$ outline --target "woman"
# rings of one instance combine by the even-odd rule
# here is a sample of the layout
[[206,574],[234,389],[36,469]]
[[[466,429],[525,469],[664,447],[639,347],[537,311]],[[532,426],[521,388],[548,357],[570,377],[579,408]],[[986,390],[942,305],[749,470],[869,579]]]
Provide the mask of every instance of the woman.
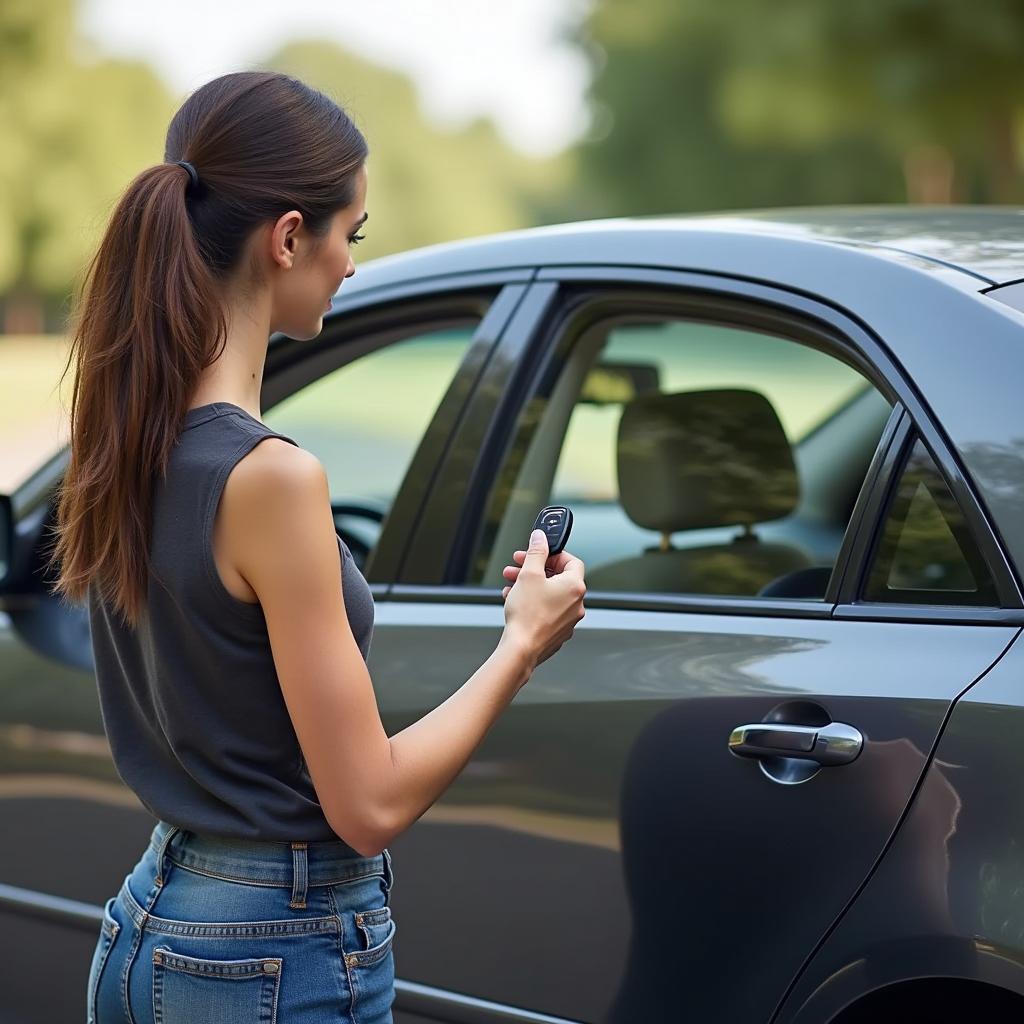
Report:
[[71,600],[87,600],[103,720],[118,774],[157,820],[148,844],[108,902],[87,985],[88,1020],[100,1022],[390,1022],[394,977],[390,842],[438,800],[533,670],[570,638],[583,613],[583,563],[566,552],[551,558],[541,531],[505,570],[505,628],[495,649],[475,674],[438,708],[389,739],[383,730],[366,664],[374,613],[369,587],[334,527],[326,475],[318,459],[260,420],[261,381],[268,340],[278,330],[298,341],[316,338],[333,292],[355,271],[351,251],[366,216],[367,142],[344,111],[327,97],[283,73],[248,71],[218,77],[191,95],[169,124],[165,162],[139,173],[120,200],[88,272],[72,326],[71,458],[58,500],[57,589]]

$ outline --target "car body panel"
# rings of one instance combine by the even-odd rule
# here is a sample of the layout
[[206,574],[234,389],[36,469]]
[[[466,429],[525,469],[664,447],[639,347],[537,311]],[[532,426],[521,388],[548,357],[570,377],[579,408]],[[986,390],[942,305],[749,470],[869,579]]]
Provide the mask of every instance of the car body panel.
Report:
[[[886,624],[590,609],[571,643],[537,672],[490,731],[452,787],[391,849],[407,881],[394,889],[396,912],[404,922],[403,977],[557,1016],[609,1021],[666,1020],[673,1003],[700,1019],[766,1019],[801,963],[865,878],[902,815],[951,701],[999,655],[1016,631],[1011,627]],[[501,636],[501,607],[390,601],[381,606],[371,668],[389,732],[422,716],[473,674]],[[783,706],[788,720],[809,701],[866,736],[865,751],[853,764],[826,769],[804,784],[782,787],[727,750],[729,731]]]
[[1020,779],[1024,776],[1024,688],[1024,645],[1018,637],[1003,657],[956,703],[918,793],[891,846],[856,900],[807,966],[777,1019],[778,1024],[821,1024],[865,993],[905,981],[938,976],[975,979],[1024,996],[1024,868]]
[[[1012,626],[829,621],[830,605],[814,602],[721,602],[747,617],[636,607],[646,595],[597,595],[572,644],[539,670],[495,726],[451,789],[392,848],[414,876],[401,908],[413,953],[404,956],[409,979],[545,1014],[594,1020],[668,1019],[679,1000],[680,965],[686,965],[686,1010],[702,1020],[739,1015],[766,1020],[804,961],[794,950],[813,948],[866,878],[908,805],[951,703],[1002,651],[1018,630]],[[497,596],[456,584],[447,552],[470,527],[458,517],[493,480],[504,444],[488,442],[515,421],[555,339],[562,288],[572,278],[610,288],[627,280],[695,288],[694,278],[632,267],[543,267],[483,376],[423,520],[419,582],[404,571],[382,611],[390,625],[372,668],[391,731],[434,707],[485,658],[501,630]],[[823,772],[802,786],[781,787],[729,753],[726,741],[735,725],[762,720],[780,705],[796,713],[809,703],[862,730],[868,743],[857,763]],[[707,275],[701,283],[726,293],[753,290],[749,283]],[[502,919],[483,947],[475,941],[474,921]],[[410,683],[409,650],[432,652]],[[439,914],[456,925],[427,939]],[[540,907],[552,911],[543,932],[535,926]],[[771,938],[776,922],[784,922],[786,942]],[[431,639],[448,622],[444,647]],[[669,812],[685,807],[686,822]]]

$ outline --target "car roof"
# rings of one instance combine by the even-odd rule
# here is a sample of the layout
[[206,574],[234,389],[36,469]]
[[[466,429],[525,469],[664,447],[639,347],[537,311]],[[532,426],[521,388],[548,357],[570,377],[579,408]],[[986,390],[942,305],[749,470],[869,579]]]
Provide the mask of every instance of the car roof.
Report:
[[[586,262],[643,263],[644,243],[636,244],[637,237],[679,232],[681,241],[693,232],[840,244],[878,255],[902,254],[916,261],[951,268],[978,280],[980,287],[1024,279],[1024,207],[860,205],[785,208],[691,214],[663,214],[595,219],[534,227],[444,242],[377,258],[361,265],[340,291],[349,293],[390,283],[401,278],[579,261],[581,236],[586,236]],[[679,266],[693,262],[681,248]]]
[[997,283],[1024,278],[1024,208],[979,206],[911,206],[889,205],[774,209],[701,216],[690,219],[708,222],[732,222],[748,231],[765,230],[774,234],[791,235],[892,249],[927,259],[934,260]]

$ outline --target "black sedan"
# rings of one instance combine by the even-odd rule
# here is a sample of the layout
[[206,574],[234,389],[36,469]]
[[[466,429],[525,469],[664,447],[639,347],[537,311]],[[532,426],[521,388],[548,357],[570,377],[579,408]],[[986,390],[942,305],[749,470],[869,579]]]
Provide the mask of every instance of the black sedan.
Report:
[[[389,734],[416,720],[458,688],[491,652],[503,626],[502,572],[545,504],[569,505],[576,517],[569,549],[586,562],[587,614],[572,642],[537,670],[445,795],[393,847],[397,1022],[754,1022],[786,1024],[904,1020],[976,1021],[1024,1016],[1024,804],[1016,801],[1024,771],[1024,592],[1024,210],[967,207],[823,209],[577,222],[447,243],[360,264],[313,343],[273,337],[264,374],[264,421],[313,452],[329,470],[336,525],[374,589],[377,617],[368,665]],[[1,1017],[19,1022],[79,1019],[104,896],[115,891],[155,823],[114,772],[100,722],[85,609],[58,602],[38,569],[67,452],[60,451],[0,504],[0,798],[6,838],[0,849]],[[78,838],[74,862],[50,855]]]

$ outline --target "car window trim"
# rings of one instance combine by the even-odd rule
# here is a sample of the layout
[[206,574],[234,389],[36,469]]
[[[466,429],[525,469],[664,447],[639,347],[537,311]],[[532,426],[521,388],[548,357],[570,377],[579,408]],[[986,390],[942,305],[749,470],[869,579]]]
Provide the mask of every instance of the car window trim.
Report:
[[[362,287],[355,284],[346,285],[336,294],[331,313],[325,315],[325,329],[336,318],[365,307],[382,305],[386,303],[402,302],[408,299],[490,288],[497,290],[508,284],[525,284],[530,282],[536,274],[536,268],[527,266],[515,266],[484,271],[462,271],[420,276],[406,280],[390,281],[378,285]],[[288,337],[278,332],[270,338],[270,347],[288,342]]]
[[[405,541],[398,553],[391,577],[390,589],[401,576],[403,568],[413,551],[417,528],[423,515],[431,505],[431,499],[439,483],[440,469],[448,460],[463,420],[508,326],[520,308],[528,292],[529,285],[518,282],[506,285],[495,298],[474,335],[474,341],[421,441],[407,477],[422,450],[424,461],[430,462],[430,475],[421,498],[417,500],[414,513],[401,531]],[[442,407],[446,407],[448,416],[441,418]],[[430,454],[437,447],[436,458]]]
[[[678,309],[699,298],[719,314],[728,305],[745,316],[736,324],[751,326],[746,317],[755,309],[762,324],[772,324],[771,330],[818,347],[834,356],[845,356],[895,407],[900,406],[932,452],[991,568],[1001,596],[1005,595],[1004,621],[1015,621],[1014,611],[1024,606],[1021,593],[995,528],[931,412],[881,339],[854,314],[811,293],[726,275],[636,267],[566,266],[540,268],[532,288],[547,284],[557,289],[555,299],[539,312],[528,339],[516,341],[521,352],[530,352],[533,360],[520,360],[518,379],[513,371],[505,381],[490,380],[487,387],[517,396],[513,412],[506,400],[473,470],[458,534],[468,537],[464,525],[480,521],[483,513],[481,484],[487,468],[504,461],[522,405],[550,372],[573,327],[572,320],[598,302],[621,301],[641,293],[653,294],[669,287],[674,291],[657,296]],[[469,597],[473,588],[453,582],[464,577],[469,551],[455,540],[451,547],[445,578],[438,589],[448,587]],[[802,602],[767,598],[723,599],[737,614],[748,614],[745,604],[754,599],[765,615],[778,614],[795,603],[792,614],[804,614]],[[678,607],[707,603],[700,598],[629,594],[629,606],[669,603]],[[975,609],[963,609],[964,620],[989,621]],[[951,605],[936,610],[935,621],[949,621]],[[906,608],[906,618],[921,621],[922,608]],[[833,612],[828,593],[816,606]],[[829,586],[838,594],[840,585],[834,574]],[[883,620],[892,619],[891,609],[874,617]],[[858,497],[866,502],[873,487]],[[421,591],[430,581],[417,581]],[[861,526],[852,519],[847,529]],[[846,573],[853,550],[847,552]],[[610,295],[608,285],[615,284],[616,292]]]
[[536,362],[537,344],[536,324],[543,319],[555,296],[556,286],[530,284],[505,325],[499,342],[478,381],[461,417],[431,491],[431,498],[409,539],[407,559],[402,563],[396,584],[431,585],[449,583],[450,553],[453,544],[457,544],[464,521],[463,495],[472,495],[471,487],[495,448],[495,438],[501,436],[504,419],[518,411],[518,382]]
[[866,513],[851,551],[850,566],[835,597],[834,617],[848,619],[927,621],[1012,624],[1024,622],[1024,610],[1013,604],[1014,594],[1006,589],[1007,581],[998,574],[999,563],[992,564],[991,555],[981,544],[977,529],[968,520],[967,525],[996,588],[1000,605],[942,604],[868,601],[861,597],[873,564],[891,505],[902,479],[910,453],[918,440],[922,442],[966,519],[967,514],[951,482],[946,476],[934,450],[907,415],[901,420],[884,459],[884,465],[871,489],[870,510]]
[[880,335],[851,311],[819,295],[765,282],[723,275],[634,268],[562,266],[539,270],[536,280],[583,281],[633,281],[699,287],[777,306],[811,324],[824,322],[831,328],[829,342],[837,343],[858,361],[854,363],[889,400],[906,408],[911,424],[925,443],[961,509],[991,571],[1003,609],[1024,608],[1024,589],[1008,557],[999,530],[962,464],[954,444],[934,416],[914,382],[908,378]]
[[882,435],[855,503],[826,593],[833,606],[850,601],[860,585],[859,581],[867,570],[874,535],[884,522],[884,513],[889,489],[898,471],[901,450],[911,427],[909,415],[902,403],[896,403]]
[[[599,321],[626,302],[642,300],[650,311],[762,330],[808,344],[844,360],[864,375],[892,404],[898,400],[886,381],[856,348],[845,344],[845,337],[824,325],[814,324],[812,316],[793,316],[770,289],[772,302],[759,302],[739,293],[734,285],[709,276],[660,271],[641,272],[628,268],[631,280],[614,282],[621,286],[610,292],[607,281],[600,281],[600,290],[559,287],[546,321],[538,321],[529,349],[530,359],[519,358],[517,378],[502,384],[492,382],[489,388],[501,390],[506,401],[485,446],[481,446],[468,495],[443,582],[455,585],[464,578],[477,540],[477,528],[484,518],[486,496],[478,490],[481,479],[486,479],[494,465],[503,465],[514,437],[514,429],[524,402],[561,370],[562,361],[580,332],[589,324]],[[680,292],[680,277],[691,286]],[[562,282],[547,280],[548,285],[557,287]],[[540,287],[541,270],[535,287]],[[671,292],[662,286],[671,284]]]
[[[636,592],[602,591],[588,588],[585,603],[588,608],[606,608],[614,610],[654,611],[763,616],[770,614],[775,617],[827,619],[831,617],[832,605],[813,599],[737,597]],[[478,585],[426,584],[422,585],[401,583],[392,587],[388,597],[392,600],[420,603],[483,604],[502,604],[501,587],[483,587]]]
[[445,326],[475,322],[472,338],[413,454],[382,528],[367,579],[374,599],[385,599],[407,552],[409,540],[424,509],[439,465],[444,461],[450,439],[486,365],[498,343],[503,326],[519,302],[526,285],[519,281],[498,281],[499,274],[450,276],[434,280],[434,290],[425,290],[419,281],[414,288],[375,289],[374,302],[357,302],[337,310],[326,322],[312,354],[308,342],[281,342],[268,351],[263,386],[264,407],[268,409],[321,377],[370,353]]

